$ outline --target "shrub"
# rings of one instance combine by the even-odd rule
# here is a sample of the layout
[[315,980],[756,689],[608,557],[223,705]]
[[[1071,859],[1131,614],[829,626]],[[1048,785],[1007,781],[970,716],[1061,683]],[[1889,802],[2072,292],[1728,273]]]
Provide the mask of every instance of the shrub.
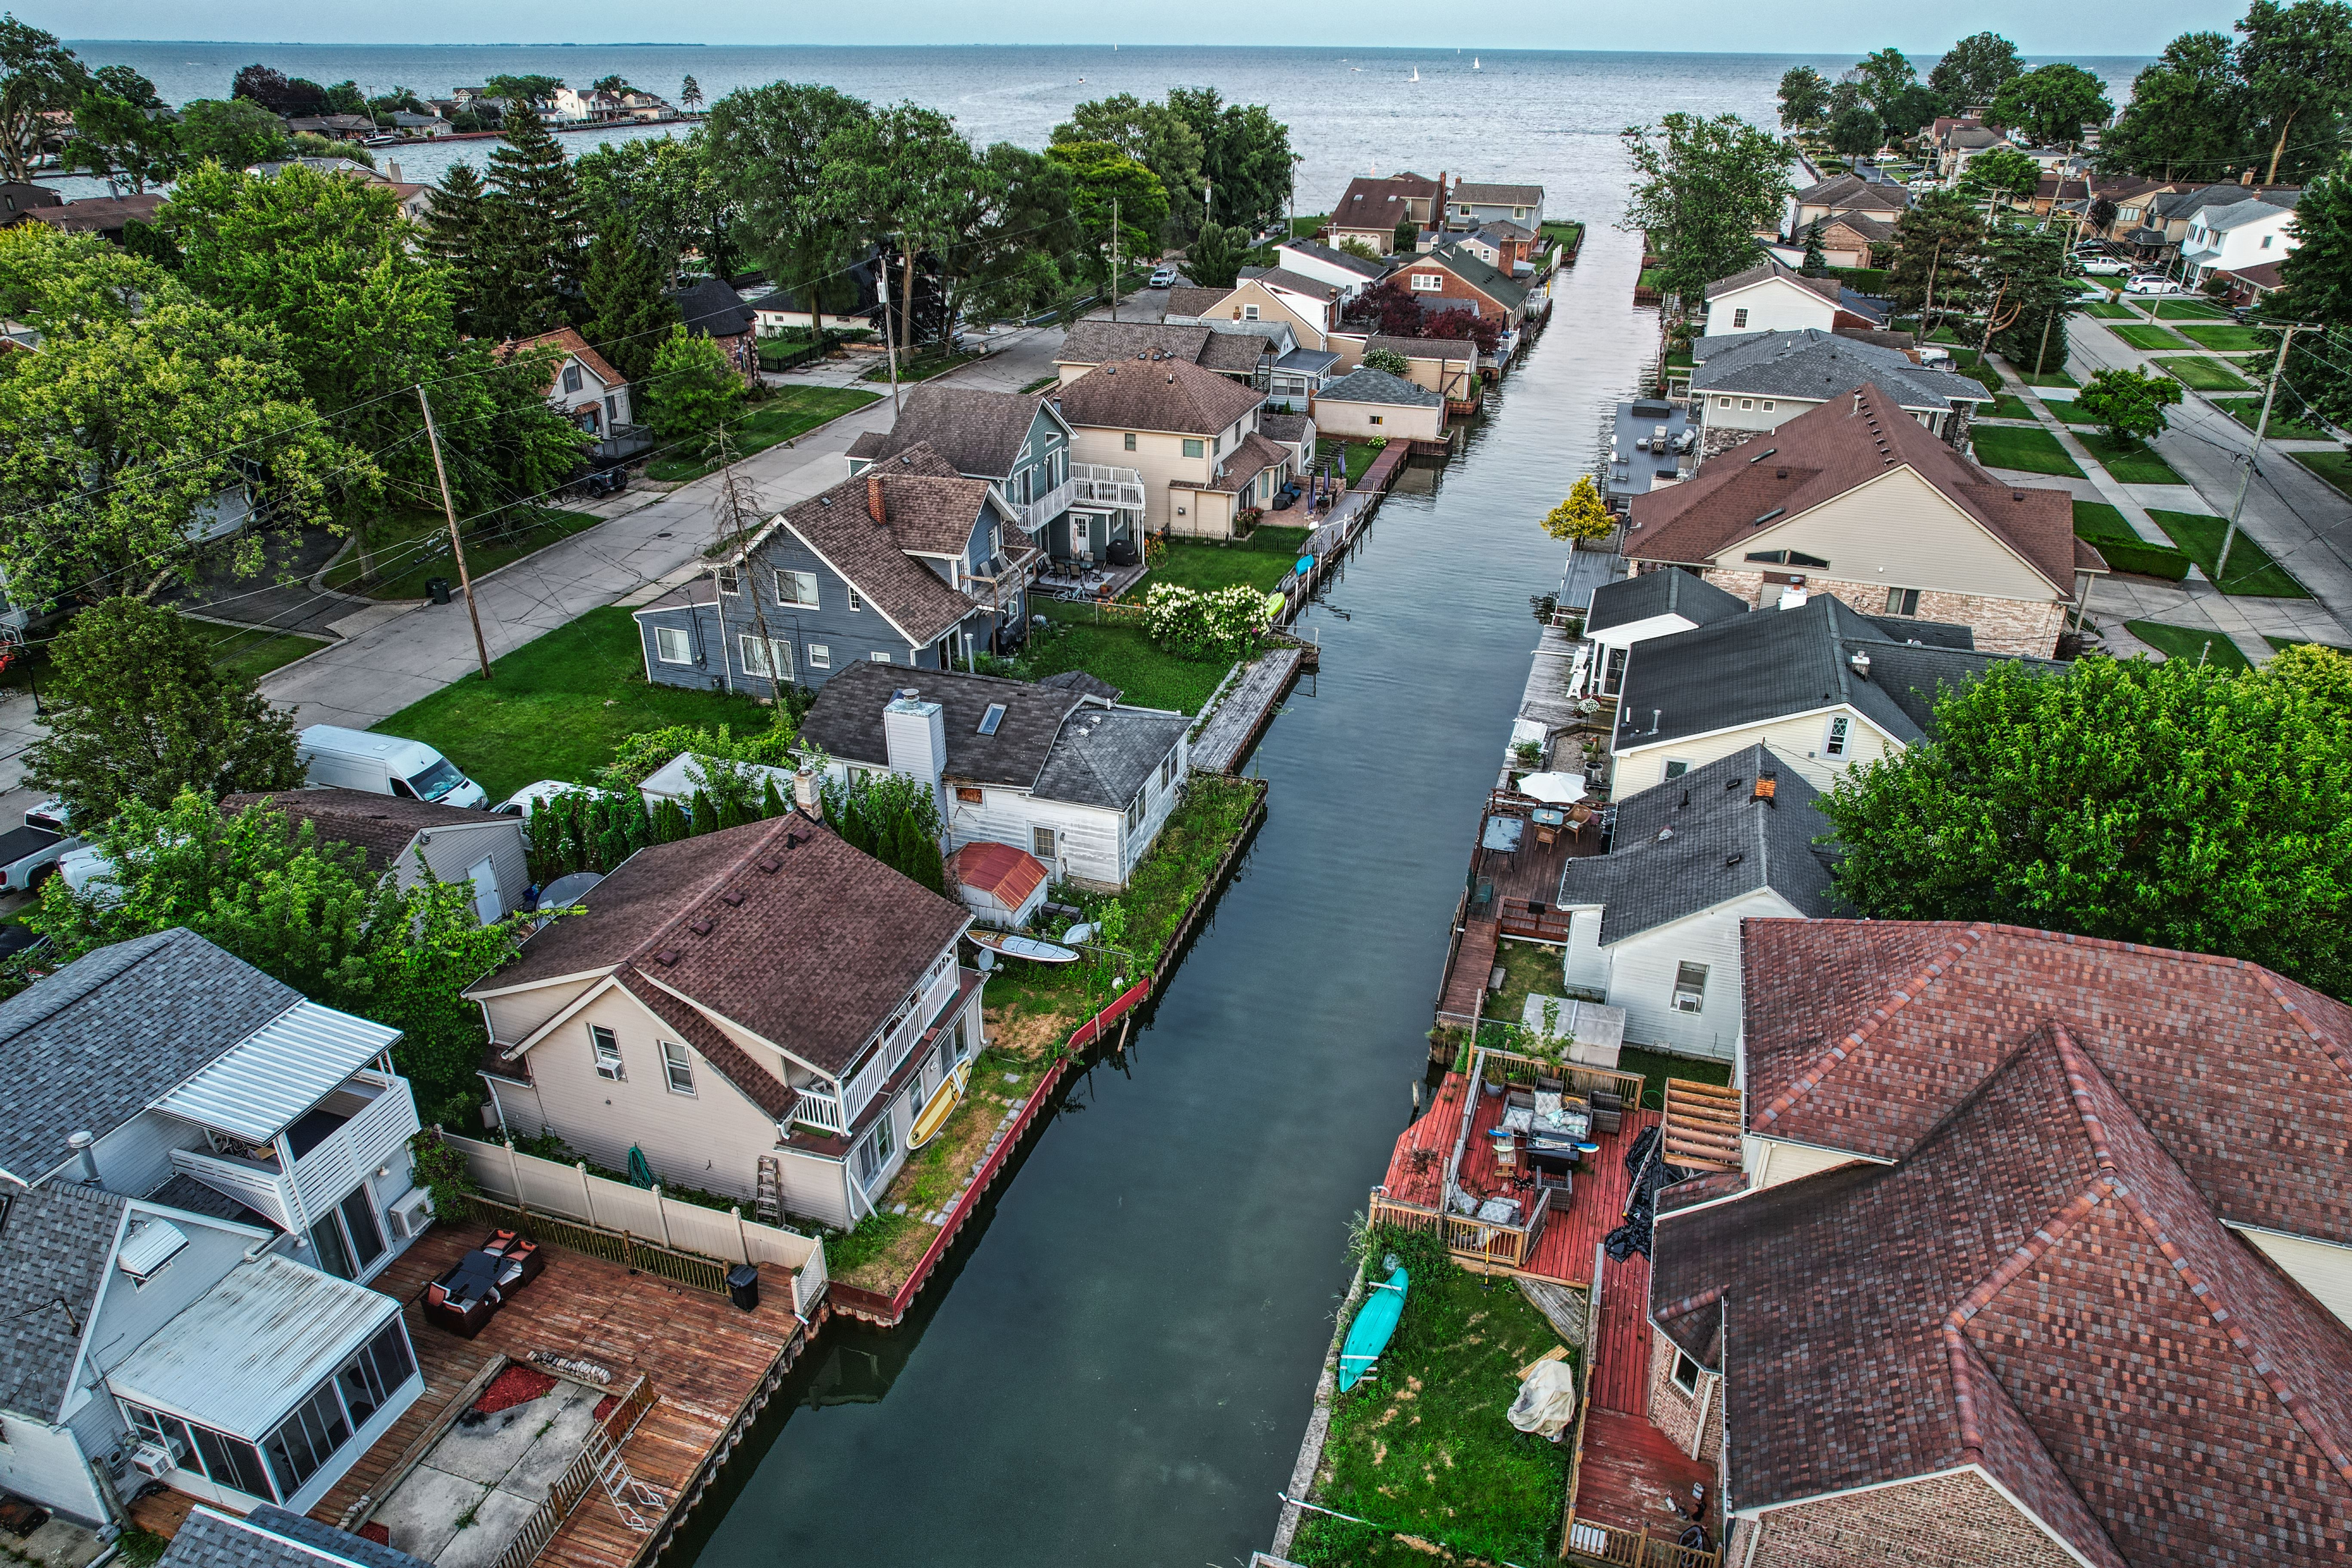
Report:
[[1206,593],[1165,581],[1150,587],[1144,601],[1144,624],[1149,636],[1165,651],[1181,657],[1202,660],[1239,658],[1255,650],[1257,637],[1274,612],[1267,601],[1279,604],[1279,598],[1239,583]]

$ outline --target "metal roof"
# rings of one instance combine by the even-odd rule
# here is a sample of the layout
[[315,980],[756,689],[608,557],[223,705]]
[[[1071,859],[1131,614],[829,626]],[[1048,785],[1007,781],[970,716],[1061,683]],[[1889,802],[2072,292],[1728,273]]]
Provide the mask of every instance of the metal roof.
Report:
[[239,1265],[143,1343],[108,1376],[109,1385],[122,1396],[257,1441],[267,1435],[290,1409],[401,1312],[397,1300],[284,1258],[266,1256]]
[[401,1031],[303,999],[155,1101],[155,1109],[258,1143],[267,1143],[318,1104],[359,1069],[391,1049]]

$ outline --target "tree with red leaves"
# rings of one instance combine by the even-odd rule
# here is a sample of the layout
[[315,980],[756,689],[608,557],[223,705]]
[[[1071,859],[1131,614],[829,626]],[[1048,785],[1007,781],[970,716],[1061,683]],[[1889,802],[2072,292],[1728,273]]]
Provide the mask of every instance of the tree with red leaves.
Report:
[[1455,307],[1423,315],[1417,335],[1431,339],[1474,341],[1482,354],[1494,354],[1498,347],[1504,323],[1498,319],[1486,316],[1470,308]]

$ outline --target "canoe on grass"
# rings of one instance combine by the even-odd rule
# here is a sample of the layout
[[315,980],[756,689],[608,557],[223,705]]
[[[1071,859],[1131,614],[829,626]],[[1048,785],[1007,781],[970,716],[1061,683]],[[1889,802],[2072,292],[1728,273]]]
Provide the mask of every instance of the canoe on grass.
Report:
[[1013,934],[992,931],[973,930],[967,934],[968,938],[977,946],[1007,956],[1020,957],[1039,962],[1059,964],[1074,962],[1081,956],[1076,950],[1040,939]]
[[963,1096],[971,1069],[971,1063],[967,1061],[959,1065],[933,1093],[916,1117],[908,1146],[910,1152],[923,1147],[936,1135]]
[[1409,1285],[1409,1271],[1402,1265],[1395,1269],[1386,1281],[1372,1286],[1343,1340],[1339,1364],[1338,1387],[1344,1393],[1361,1378],[1383,1351],[1400,1321]]

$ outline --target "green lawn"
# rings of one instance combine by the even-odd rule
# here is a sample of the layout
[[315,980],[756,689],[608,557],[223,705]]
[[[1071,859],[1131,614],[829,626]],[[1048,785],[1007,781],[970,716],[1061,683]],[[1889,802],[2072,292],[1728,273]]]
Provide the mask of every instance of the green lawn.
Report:
[[1621,1049],[1617,1071],[1641,1073],[1645,1077],[1640,1102],[1643,1107],[1663,1110],[1666,1078],[1718,1085],[1729,1084],[1730,1063],[1667,1054],[1630,1046]]
[[2180,659],[2195,664],[2200,661],[2224,670],[2248,670],[2252,666],[2223,633],[2146,621],[2126,622],[2126,630],[2169,659]]
[[1955,351],[1955,368],[1957,373],[1977,382],[1996,397],[2005,394],[2005,386],[1998,371],[1993,366],[1978,361],[1973,350],[1969,350],[1969,362],[1960,363],[1960,351]]
[[2074,377],[2062,370],[2052,370],[2037,373],[2023,368],[2013,368],[2013,372],[2020,381],[2029,385],[2038,387],[2078,387],[2081,383]]
[[328,640],[293,633],[253,630],[189,618],[184,622],[199,640],[210,645],[214,667],[243,679],[257,679],[287,664],[327,645]]
[[2315,642],[2307,639],[2285,638],[2269,635],[2266,640],[2274,650],[2281,653],[2296,646],[2315,646],[2331,649],[2338,653],[2352,653],[2352,648],[2346,648],[2338,645]]
[[1560,1343],[1557,1333],[1510,1281],[1479,1277],[1447,1264],[1424,1264],[1417,1249],[1402,1317],[1374,1375],[1335,1400],[1316,1493],[1322,1505],[1370,1521],[1375,1529],[1310,1512],[1288,1555],[1306,1568],[1416,1568],[1465,1560],[1533,1564],[1550,1563],[1565,1502],[1567,1448],[1517,1431],[1505,1420],[1522,1368]]
[[2177,581],[2184,580],[2191,563],[2189,557],[2179,550],[2145,542],[2138,538],[2118,508],[2107,504],[2077,499],[2074,503],[2074,533],[2098,549],[2113,570]]
[[1318,438],[1316,457],[1318,465],[1344,448],[1346,479],[1350,487],[1359,483],[1383,448],[1385,443],[1351,442],[1338,438]]
[[2352,453],[2341,450],[2291,453],[2293,459],[2347,496],[2352,496]]
[[[414,509],[372,525],[367,531],[378,578],[373,583],[362,580],[363,559],[355,549],[325,575],[328,587],[382,600],[420,599],[426,595],[426,581],[435,577],[447,578],[455,593],[459,577],[447,545],[447,526],[443,514]],[[590,513],[560,510],[535,514],[509,513],[518,526],[503,527],[501,519],[464,525],[468,573],[477,580],[492,570],[606,521]]]
[[2232,324],[2192,325],[2179,328],[2181,335],[2201,347],[2221,352],[2237,352],[2260,350],[2275,343],[2275,335],[2263,329]]
[[432,744],[485,788],[493,802],[541,778],[585,782],[604,768],[621,739],[642,730],[677,724],[732,725],[738,732],[767,728],[772,711],[746,697],[653,685],[645,678],[642,647],[635,622],[625,607],[599,607],[493,662],[491,681],[466,676],[384,720],[376,729]]
[[1239,583],[1265,591],[1272,591],[1296,561],[1312,530],[1303,528],[1260,526],[1246,541],[1224,545],[1204,542],[1170,541],[1166,557],[1127,596],[1139,601],[1152,582],[1170,582],[1207,591]]
[[1539,225],[1538,233],[1543,237],[1548,238],[1566,248],[1574,249],[1579,247],[1586,226],[1581,222],[1565,221],[1546,221]]
[[2143,320],[2139,314],[2128,307],[2110,300],[2101,300],[2089,303],[2083,307],[2083,313],[2095,319],[2109,320]]
[[1328,221],[1328,214],[1298,216],[1292,221],[1291,237],[1311,236]]
[[[2308,421],[2289,417],[2285,410],[2286,399],[2280,399],[2273,404],[2266,432],[2266,439],[2294,440],[2332,440],[2328,431]],[[2212,399],[2213,405],[2247,428],[2252,429],[2260,418],[2262,399],[2253,397]]]
[[[738,457],[748,456],[879,400],[884,395],[857,389],[812,385],[793,386],[772,392],[764,401],[752,405],[730,429]],[[646,469],[647,478],[667,482],[689,481],[714,470],[717,460],[683,453],[656,459]]]
[[[901,355],[898,369],[898,381],[901,385],[927,380],[982,357],[979,353],[931,353],[911,358]],[[887,383],[891,380],[890,365],[887,355],[861,377],[864,381]]]
[[2200,300],[2175,298],[2158,298],[2153,309],[2158,319],[2168,320],[2210,320],[2222,319],[2223,313],[2219,308]]
[[2163,327],[2148,324],[2115,325],[2109,329],[2116,336],[2133,347],[2146,350],[2185,350],[2192,345],[2179,334]]
[[2115,479],[2125,484],[2179,485],[2184,482],[2153,449],[2144,445],[2116,446],[2103,432],[2085,431],[2078,438]]
[[2012,393],[2001,392],[1993,403],[1979,413],[1979,418],[2014,420],[2033,423],[2034,415],[2023,400]]
[[2157,368],[2182,382],[2185,386],[2202,392],[2239,392],[2247,390],[2250,383],[2223,363],[2207,356],[2185,356],[2159,361]]
[[2150,509],[2149,517],[2227,594],[2307,599],[2308,592],[2242,529],[2231,545],[2226,581],[2216,576],[2221,543],[2226,528],[2225,519],[2214,516]]
[[2082,470],[2063,448],[2055,436],[2043,429],[1978,425],[1969,431],[1977,461],[1986,466],[2071,477],[2083,477]]
[[1032,395],[1047,390],[1057,384],[1059,378],[1058,373],[1041,377],[1024,386],[1021,391],[1024,395]]
[[1019,661],[1022,677],[1033,680],[1070,669],[1082,669],[1121,689],[1127,703],[1197,714],[1227,673],[1227,664],[1181,659],[1160,652],[1137,624],[1093,622],[1093,607],[1039,599],[1032,601],[1033,612],[1047,615],[1049,625],[1035,632]]

